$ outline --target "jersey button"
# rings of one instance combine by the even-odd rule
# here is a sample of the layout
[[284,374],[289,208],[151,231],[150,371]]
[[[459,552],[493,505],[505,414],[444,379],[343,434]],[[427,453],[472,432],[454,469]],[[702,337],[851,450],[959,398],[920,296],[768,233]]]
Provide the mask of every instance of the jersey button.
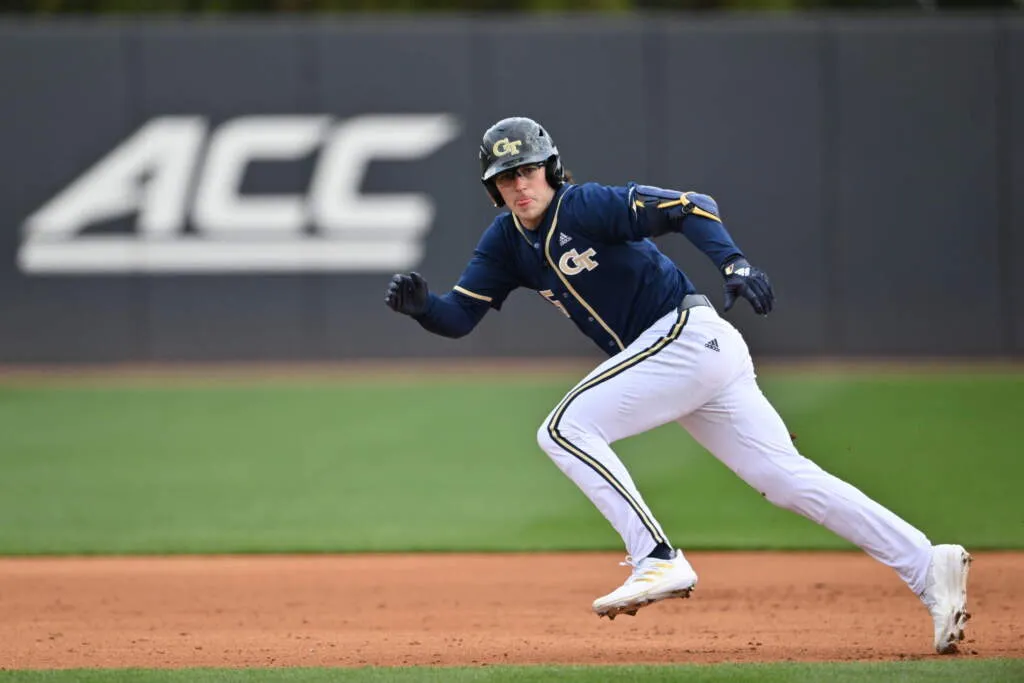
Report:
[[588,317],[588,322],[594,322],[594,318],[592,317]]

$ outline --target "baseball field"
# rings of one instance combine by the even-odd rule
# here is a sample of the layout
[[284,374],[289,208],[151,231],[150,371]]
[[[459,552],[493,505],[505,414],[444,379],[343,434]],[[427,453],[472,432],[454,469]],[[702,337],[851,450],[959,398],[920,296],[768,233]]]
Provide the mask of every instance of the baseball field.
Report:
[[894,573],[814,524],[771,506],[672,424],[623,442],[617,448],[674,543],[685,550],[701,579],[691,599],[666,601],[611,622],[593,616],[589,603],[625,579],[620,540],[591,504],[547,459],[535,442],[536,427],[587,367],[561,364],[409,364],[384,367],[25,370],[0,371],[0,681],[588,681],[981,681],[1024,681],[1024,460],[1021,446],[1024,370],[1015,365],[893,365],[765,367],[761,385],[795,434],[800,451],[923,529],[933,541],[963,543],[973,554],[968,635],[957,656],[933,655],[928,613]]

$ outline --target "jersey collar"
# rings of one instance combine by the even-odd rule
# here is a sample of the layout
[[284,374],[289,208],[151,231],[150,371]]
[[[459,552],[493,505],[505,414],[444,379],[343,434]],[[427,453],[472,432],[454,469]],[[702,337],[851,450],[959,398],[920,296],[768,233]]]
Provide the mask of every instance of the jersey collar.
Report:
[[557,190],[545,212],[544,218],[536,231],[530,231],[524,228],[514,213],[511,213],[512,219],[515,226],[519,233],[531,244],[539,243],[543,244],[554,218],[559,200],[564,193],[572,186],[566,182]]

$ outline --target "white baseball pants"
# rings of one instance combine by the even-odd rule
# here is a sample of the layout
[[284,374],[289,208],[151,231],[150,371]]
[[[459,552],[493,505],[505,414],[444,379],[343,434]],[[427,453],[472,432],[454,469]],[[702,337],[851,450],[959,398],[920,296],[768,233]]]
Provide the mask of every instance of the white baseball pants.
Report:
[[660,541],[672,545],[637,489],[625,466],[609,445],[616,441],[644,432],[671,421],[678,421],[701,445],[774,504],[797,513],[825,527],[864,550],[875,559],[895,569],[916,595],[924,590],[932,544],[923,533],[851,485],[826,472],[796,451],[784,422],[758,387],[749,350],[740,333],[710,307],[701,306],[665,315],[623,351],[603,362],[564,397],[539,428],[538,441],[555,463],[583,491],[622,537],[628,553],[635,558],[645,558]]

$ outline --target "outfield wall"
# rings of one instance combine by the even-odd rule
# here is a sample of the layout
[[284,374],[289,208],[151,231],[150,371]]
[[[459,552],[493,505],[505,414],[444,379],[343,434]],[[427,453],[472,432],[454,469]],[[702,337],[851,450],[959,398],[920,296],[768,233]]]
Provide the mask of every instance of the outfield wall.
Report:
[[[589,342],[538,296],[524,290],[463,341],[437,339],[383,307],[383,290],[392,271],[419,269],[438,290],[452,286],[493,212],[479,183],[475,155],[480,133],[494,120],[516,113],[544,121],[578,180],[636,181],[715,194],[730,230],[751,258],[771,274],[778,293],[777,313],[762,321],[745,310],[733,315],[758,355],[908,355],[1017,356],[1024,347],[1024,18],[1007,16],[738,18],[665,16],[623,19],[512,18],[126,21],[5,21],[0,24],[0,146],[6,162],[0,168],[0,362],[219,360],[315,360],[373,356],[560,356],[593,354]],[[719,276],[679,235],[659,241],[715,301],[721,301]]]

